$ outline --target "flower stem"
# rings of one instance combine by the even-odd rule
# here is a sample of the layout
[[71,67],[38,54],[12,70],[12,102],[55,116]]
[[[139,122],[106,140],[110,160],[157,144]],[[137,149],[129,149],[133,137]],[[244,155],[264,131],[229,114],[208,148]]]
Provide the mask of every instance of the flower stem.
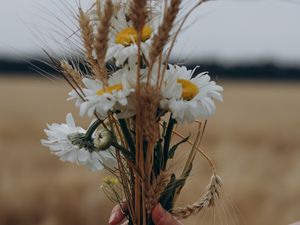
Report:
[[88,129],[85,135],[85,139],[90,140],[92,139],[92,136],[95,131],[100,125],[100,124],[103,122],[97,119]]
[[119,119],[120,126],[122,130],[122,132],[127,143],[132,154],[135,155],[135,145],[131,134],[129,129],[128,128],[126,121],[123,119]]
[[163,157],[163,162],[162,169],[165,170],[166,168],[169,155],[169,151],[171,140],[173,129],[176,121],[172,117],[172,113],[170,116],[169,122],[164,139]]

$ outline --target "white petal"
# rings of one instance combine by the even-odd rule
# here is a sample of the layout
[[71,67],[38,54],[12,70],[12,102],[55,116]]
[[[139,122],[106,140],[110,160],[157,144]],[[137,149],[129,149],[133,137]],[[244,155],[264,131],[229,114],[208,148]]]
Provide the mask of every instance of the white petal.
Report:
[[86,164],[86,162],[89,158],[89,154],[90,154],[87,150],[83,149],[80,149],[77,154],[77,159],[79,164]]
[[68,113],[66,117],[66,121],[69,128],[74,129],[76,128],[75,122],[73,117],[71,113]]

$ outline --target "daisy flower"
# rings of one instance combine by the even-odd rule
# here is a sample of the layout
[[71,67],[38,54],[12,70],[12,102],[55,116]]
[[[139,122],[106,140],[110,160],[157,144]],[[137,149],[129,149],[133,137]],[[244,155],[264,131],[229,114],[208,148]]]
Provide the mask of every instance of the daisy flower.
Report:
[[113,149],[108,149],[105,151],[96,151],[92,146],[91,142],[85,140],[84,138],[86,131],[82,127],[76,126],[73,117],[70,112],[66,117],[66,124],[56,124],[48,125],[48,129],[44,130],[49,139],[40,141],[45,146],[49,148],[52,153],[58,156],[60,160],[75,163],[79,165],[87,166],[90,170],[95,171],[103,169],[104,167],[103,165],[107,166],[111,168],[115,165],[115,159],[113,156]]
[[108,111],[113,111],[121,107],[126,106],[128,102],[127,97],[130,93],[134,91],[133,89],[129,89],[126,84],[121,75],[118,75],[123,72],[118,70],[118,74],[114,75],[109,79],[107,88],[101,81],[85,78],[83,78],[83,82],[86,88],[83,88],[82,91],[85,97],[85,101],[82,100],[74,90],[69,93],[69,100],[75,100],[76,106],[80,107],[80,115],[82,116],[86,114],[91,117],[93,116],[94,112],[97,112],[101,119],[106,119]]
[[[107,60],[114,58],[117,66],[121,66],[125,63],[127,59],[131,57],[136,58],[138,48],[137,44],[138,34],[134,28],[131,21],[128,16],[129,12],[129,8],[127,4],[126,6],[120,8],[112,19],[111,26],[111,30],[108,45]],[[157,15],[152,15],[153,19],[149,20],[147,24],[144,27],[142,31],[142,35],[141,50],[144,57],[148,57],[151,44],[152,38],[156,29],[158,20],[157,19]]]
[[169,109],[172,113],[174,118],[180,123],[188,122],[192,122],[197,119],[207,119],[215,113],[216,109],[215,105],[214,100],[223,101],[221,93],[219,93],[223,91],[223,88],[215,83],[216,82],[210,80],[210,77],[207,72],[202,73],[194,75],[195,70],[189,70],[185,67],[169,65],[169,69],[168,73],[172,76],[176,78],[177,83],[181,85],[181,94],[179,98],[175,94],[174,98],[169,92],[168,98],[168,102],[167,104]]

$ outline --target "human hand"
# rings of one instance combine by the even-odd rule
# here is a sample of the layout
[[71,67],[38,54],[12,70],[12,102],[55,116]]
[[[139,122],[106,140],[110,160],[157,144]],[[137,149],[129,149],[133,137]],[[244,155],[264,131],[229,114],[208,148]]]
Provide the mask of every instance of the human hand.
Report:
[[[157,204],[152,211],[152,219],[155,225],[183,225],[182,223],[178,221],[178,220],[165,210],[164,210],[160,204]],[[125,214],[123,213],[120,205],[118,205],[113,208],[109,221],[109,224],[112,225],[117,225],[121,223],[125,217]],[[127,222],[126,221],[123,225],[127,224]]]
[[300,225],[300,221],[297,222],[292,224],[289,225]]

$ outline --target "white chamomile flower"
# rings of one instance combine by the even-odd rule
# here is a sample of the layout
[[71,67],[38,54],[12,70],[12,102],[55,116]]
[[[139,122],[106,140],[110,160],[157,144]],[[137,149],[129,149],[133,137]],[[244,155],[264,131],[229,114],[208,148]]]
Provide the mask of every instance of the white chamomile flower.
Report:
[[[131,21],[128,16],[129,12],[129,7],[121,7],[116,14],[112,19],[111,26],[111,30],[108,45],[107,60],[114,58],[117,66],[122,66],[126,60],[131,57],[136,58],[138,49],[137,45],[138,33],[134,28]],[[148,57],[151,44],[152,38],[156,29],[158,20],[156,15],[152,15],[153,19],[147,22],[142,31],[142,37],[141,48],[142,54],[146,57]]]
[[[207,119],[216,112],[216,108],[214,100],[222,101],[223,99],[221,93],[219,93],[223,91],[223,88],[215,83],[216,82],[210,80],[210,76],[206,72],[194,75],[195,70],[189,70],[185,67],[175,66],[169,65],[169,69],[168,73],[172,76],[176,78],[177,83],[181,85],[181,93],[180,97],[175,95],[172,99],[172,95],[167,96],[169,100],[167,104],[169,109],[172,113],[174,118],[180,123],[188,122],[192,122],[197,119]],[[170,94],[171,92],[167,93]]]
[[114,76],[114,75],[108,80],[108,84],[106,87],[101,81],[85,78],[82,80],[86,88],[83,88],[82,91],[84,94],[85,101],[82,100],[74,90],[69,93],[69,100],[75,100],[76,106],[80,107],[80,115],[82,116],[86,114],[91,117],[93,116],[94,112],[97,112],[101,119],[106,119],[108,111],[113,111],[121,107],[126,106],[128,102],[127,99],[128,95],[134,90],[127,88],[126,83],[122,77],[118,75]]
[[47,140],[42,140],[41,143],[45,146],[49,148],[52,153],[58,156],[60,160],[75,163],[86,166],[91,170],[94,171],[103,169],[103,165],[107,166],[111,168],[115,165],[115,159],[113,155],[113,149],[108,149],[105,151],[96,151],[92,150],[87,147],[89,144],[83,138],[86,132],[85,129],[75,125],[75,123],[72,114],[69,113],[66,117],[66,124],[56,124],[48,125],[48,129],[45,129],[45,133],[47,134],[48,138]]

